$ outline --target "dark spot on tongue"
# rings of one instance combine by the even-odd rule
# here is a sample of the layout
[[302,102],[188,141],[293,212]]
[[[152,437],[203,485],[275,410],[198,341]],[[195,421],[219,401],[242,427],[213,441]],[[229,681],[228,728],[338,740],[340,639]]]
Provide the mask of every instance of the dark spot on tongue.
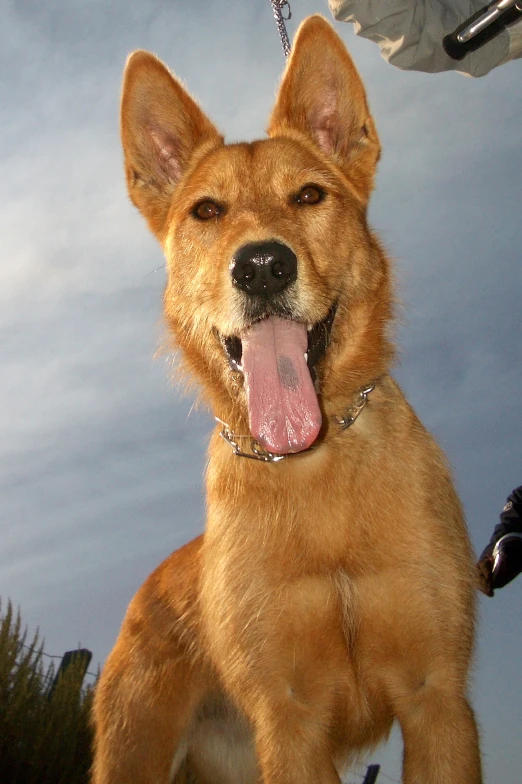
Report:
[[282,385],[285,389],[294,390],[297,388],[299,381],[298,374],[291,359],[284,355],[277,358],[277,368],[280,380]]

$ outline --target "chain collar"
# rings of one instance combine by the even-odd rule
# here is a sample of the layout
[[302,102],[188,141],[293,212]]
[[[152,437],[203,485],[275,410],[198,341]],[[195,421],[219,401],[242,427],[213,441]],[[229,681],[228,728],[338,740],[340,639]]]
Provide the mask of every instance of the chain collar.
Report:
[[[314,446],[296,453],[291,453],[280,455],[266,451],[261,446],[251,435],[236,435],[227,424],[215,416],[216,421],[223,426],[219,434],[232,448],[234,455],[264,462],[276,463],[289,457],[298,456],[313,450]],[[354,424],[367,403],[369,394],[375,389],[376,382],[374,381],[361,389],[358,393],[354,403],[342,417],[333,416],[332,419],[340,428],[342,432]],[[250,451],[245,451],[241,444],[247,444]]]

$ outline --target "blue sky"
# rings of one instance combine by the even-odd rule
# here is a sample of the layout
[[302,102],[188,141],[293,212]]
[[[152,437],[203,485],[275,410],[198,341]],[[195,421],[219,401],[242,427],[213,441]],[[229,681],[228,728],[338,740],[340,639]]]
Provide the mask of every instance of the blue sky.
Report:
[[[54,0],[0,0],[0,164],[0,249],[0,436],[0,595],[19,605],[31,632],[39,625],[48,653],[59,654],[82,643],[102,663],[113,643],[129,599],[149,572],[171,551],[203,530],[202,474],[210,416],[193,408],[171,381],[174,357],[154,355],[161,339],[162,255],[125,193],[118,133],[118,108],[122,69],[128,52],[139,47],[158,53],[186,83],[230,141],[262,136],[284,60],[268,0],[233,3],[169,0],[58,3]],[[509,490],[522,483],[521,442],[522,435],[520,338],[522,283],[520,248],[522,243],[520,113],[522,102],[522,61],[513,62],[476,81],[456,74],[429,75],[400,72],[383,62],[375,45],[357,39],[349,25],[337,24],[365,81],[384,149],[370,218],[396,263],[397,288],[402,303],[397,338],[401,350],[396,375],[418,413],[448,453],[477,552],[486,544]],[[522,577],[491,600],[482,597],[473,696],[482,731],[486,781],[520,781],[522,709],[520,666]],[[393,780],[400,777],[400,740],[396,737],[372,757]],[[322,0],[294,0],[290,34],[307,13],[329,11]]]

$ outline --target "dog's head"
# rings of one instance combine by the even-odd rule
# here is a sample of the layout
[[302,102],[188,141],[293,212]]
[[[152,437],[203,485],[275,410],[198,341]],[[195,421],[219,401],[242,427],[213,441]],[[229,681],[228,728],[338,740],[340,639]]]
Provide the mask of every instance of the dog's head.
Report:
[[140,51],[130,56],[125,73],[121,115],[122,137],[129,194],[166,251],[168,278],[165,294],[165,316],[189,369],[200,379],[216,413],[237,423],[247,421],[254,437],[271,452],[282,453],[304,450],[318,437],[323,413],[341,412],[358,388],[384,373],[392,352],[385,332],[391,309],[387,260],[366,225],[366,210],[381,149],[361,80],[343,44],[326,21],[315,15],[304,22],[298,32],[268,127],[269,139],[227,146],[218,132],[182,86],[154,56]]

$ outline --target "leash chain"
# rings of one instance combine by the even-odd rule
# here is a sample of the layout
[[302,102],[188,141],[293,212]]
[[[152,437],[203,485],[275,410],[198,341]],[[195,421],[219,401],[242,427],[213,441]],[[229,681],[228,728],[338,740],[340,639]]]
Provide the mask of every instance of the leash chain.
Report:
[[[270,0],[278,29],[284,54],[286,58],[290,55],[291,46],[285,24],[285,22],[291,18],[291,9],[288,0]],[[283,17],[283,10],[286,6],[287,11],[287,15]]]
[[[313,446],[300,452],[281,455],[274,454],[263,449],[259,443],[250,435],[236,435],[226,423],[217,417],[214,419],[223,426],[220,435],[232,448],[233,452],[236,456],[244,457],[264,462],[276,463],[288,457],[300,456],[314,449]],[[342,432],[354,424],[368,401],[368,396],[375,388],[376,382],[372,382],[359,391],[357,399],[353,405],[344,416],[340,417],[335,416],[331,418],[340,426]],[[241,446],[239,442],[241,439],[249,441],[250,452],[245,451]]]

